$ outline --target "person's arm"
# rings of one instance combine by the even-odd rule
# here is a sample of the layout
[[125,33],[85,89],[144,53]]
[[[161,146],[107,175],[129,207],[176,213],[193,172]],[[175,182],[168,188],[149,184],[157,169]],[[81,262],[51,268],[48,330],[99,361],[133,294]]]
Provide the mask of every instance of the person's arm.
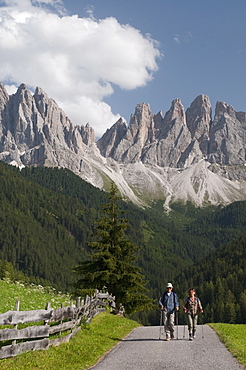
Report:
[[183,309],[184,313],[187,313],[188,309],[188,300],[186,299]]
[[203,313],[203,310],[202,305],[200,299],[198,299],[198,304],[199,312]]
[[175,295],[175,310],[178,311],[179,309],[179,302],[178,297],[176,293],[174,293]]
[[160,298],[158,304],[159,302],[159,306],[162,311],[164,307],[163,306],[163,294]]

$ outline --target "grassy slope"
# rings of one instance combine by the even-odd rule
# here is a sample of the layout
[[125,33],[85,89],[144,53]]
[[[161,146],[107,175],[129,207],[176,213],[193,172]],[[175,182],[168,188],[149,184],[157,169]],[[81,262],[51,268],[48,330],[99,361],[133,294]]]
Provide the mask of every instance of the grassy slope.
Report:
[[112,315],[108,312],[104,312],[94,318],[90,324],[81,330],[69,343],[54,347],[53,347],[46,351],[39,351],[23,354],[11,359],[7,359],[1,360],[1,370],[9,369],[14,370],[33,370],[40,369],[45,370],[49,369],[56,370],[66,369],[67,370],[86,369],[94,364],[107,352],[132,330],[139,325],[136,322],[125,318]]
[[47,302],[50,302],[52,308],[60,308],[62,303],[66,306],[70,306],[70,296],[68,295],[59,293],[54,291],[53,288],[31,285],[27,287],[20,283],[12,283],[6,279],[4,280],[0,280],[0,289],[1,293],[0,308],[0,313],[6,312],[10,310],[15,310],[16,304],[16,300],[20,300],[20,311],[39,309],[44,309]]
[[[54,370],[85,369],[96,363],[100,358],[105,353],[116,344],[133,329],[139,325],[137,322],[120,317],[115,316],[105,312],[94,318],[90,324],[82,328],[70,342],[57,347],[53,347],[46,351],[41,351],[31,352],[12,358],[0,360],[1,370],[6,369],[21,369],[25,370],[44,369]],[[70,299],[69,295],[55,293],[52,288],[44,288],[40,286],[25,286],[19,283],[12,283],[7,280],[0,280],[1,299],[0,302],[0,313],[15,309],[16,300],[20,300],[20,310],[44,309],[47,301],[51,303],[51,307],[56,308],[60,307],[63,302],[66,306],[70,304]]]
[[233,324],[215,323],[210,325],[216,332],[219,336],[221,340],[226,346],[228,349],[238,361],[241,364],[246,368],[246,324]]

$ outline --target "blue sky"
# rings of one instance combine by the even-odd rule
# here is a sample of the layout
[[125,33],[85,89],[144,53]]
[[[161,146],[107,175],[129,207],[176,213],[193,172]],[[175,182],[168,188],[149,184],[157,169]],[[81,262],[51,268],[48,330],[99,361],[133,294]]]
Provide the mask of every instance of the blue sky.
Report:
[[[5,83],[10,93],[22,82],[33,88],[38,85],[60,104],[75,124],[84,124],[88,121],[99,136],[122,115],[129,123],[129,118],[138,103],[145,102],[150,104],[152,112],[156,113],[161,110],[165,113],[170,107],[172,100],[180,98],[186,110],[197,95],[204,94],[209,95],[213,108],[218,100],[231,104],[237,111],[246,111],[246,75],[245,71],[246,49],[246,0],[209,0],[205,1],[195,0],[89,0],[45,0],[41,1],[19,0],[0,1],[0,10],[5,12],[5,21],[0,21],[2,40],[0,44],[0,52],[4,59],[0,64],[0,80]],[[49,22],[44,22],[41,13],[44,9],[49,15]],[[25,44],[23,40],[28,31],[34,37]],[[32,13],[32,18],[24,16],[27,12]],[[14,41],[6,41],[14,35]],[[16,66],[16,60],[23,61]],[[8,35],[10,27],[13,35]],[[11,51],[10,44],[15,46]]]
[[[246,111],[246,1],[242,0],[229,1],[225,0],[202,1],[198,0],[153,0],[99,1],[93,1],[95,8],[94,13],[96,18],[103,18],[109,16],[114,16],[122,23],[127,23],[140,30],[143,34],[150,33],[153,38],[160,42],[160,47],[163,54],[162,60],[158,63],[159,69],[154,75],[154,80],[145,87],[129,92],[123,93],[123,99],[121,100],[119,91],[109,100],[116,109],[122,108],[129,114],[134,108],[135,104],[143,101],[151,104],[152,111],[156,112],[160,110],[166,111],[170,106],[171,101],[176,98],[180,98],[186,109],[198,94],[207,94],[210,98],[213,105],[219,100],[225,101],[229,104],[233,105],[236,110]],[[72,11],[79,11],[80,5],[75,6],[81,1],[71,1],[71,7]]]

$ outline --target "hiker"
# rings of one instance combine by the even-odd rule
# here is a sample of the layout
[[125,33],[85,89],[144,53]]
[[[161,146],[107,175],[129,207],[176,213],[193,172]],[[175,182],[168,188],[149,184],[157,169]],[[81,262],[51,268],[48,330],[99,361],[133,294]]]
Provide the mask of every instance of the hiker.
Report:
[[163,320],[164,328],[166,335],[166,340],[169,341],[170,339],[174,339],[174,328],[175,310],[178,311],[179,309],[179,305],[178,296],[172,291],[174,286],[170,283],[168,283],[166,289],[167,287],[167,291],[163,293],[159,301],[159,304],[160,308],[163,312]]
[[195,297],[196,292],[194,288],[190,288],[188,292],[189,292],[189,297],[186,299],[183,310],[187,317],[187,321],[189,333],[189,340],[191,340],[196,337],[196,329],[198,317],[198,311],[203,314],[203,309],[200,301],[199,298]]

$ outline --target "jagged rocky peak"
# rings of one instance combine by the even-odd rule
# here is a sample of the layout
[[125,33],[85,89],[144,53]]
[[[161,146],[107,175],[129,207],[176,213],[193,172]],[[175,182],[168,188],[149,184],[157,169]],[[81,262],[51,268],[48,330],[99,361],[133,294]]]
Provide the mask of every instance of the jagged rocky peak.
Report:
[[[78,126],[81,127],[83,142],[88,146],[90,146],[94,144],[95,142],[95,133],[93,128],[88,123],[84,126]],[[77,125],[76,127],[78,127]]]
[[48,96],[43,90],[41,87],[37,86],[35,90],[34,96],[36,101],[43,100],[43,99],[48,100],[49,100]]
[[33,97],[35,101],[35,104],[44,122],[48,127],[52,127],[54,129],[56,128],[57,130],[62,129],[66,127],[67,130],[70,130],[71,122],[64,111],[60,108],[56,102],[51,98],[39,87],[36,88],[36,89]]
[[37,87],[33,96],[25,84],[21,84],[16,93],[9,97],[3,85],[0,88],[0,102],[3,102],[0,113],[0,133],[1,151],[0,159],[5,160],[10,163],[14,162],[20,166],[27,165],[39,165],[60,166],[70,168],[76,168],[76,172],[81,166],[81,161],[79,157],[75,160],[71,161],[71,156],[75,155],[84,151],[86,146],[92,146],[95,142],[94,130],[88,124],[85,126],[74,126],[63,110],[57,104],[54,100],[50,98],[41,88]]
[[211,121],[212,110],[210,100],[207,95],[199,95],[191,104],[189,108],[187,109],[186,114],[187,125],[191,133],[192,137],[198,139],[200,142],[204,137],[208,138]]
[[184,124],[186,123],[184,107],[182,104],[180,99],[176,99],[172,101],[172,102],[170,110],[165,114],[164,119],[164,123],[169,123],[174,120],[177,120],[183,123]]
[[246,159],[246,147],[245,143],[246,135],[245,136],[246,128],[245,113],[241,112],[236,112],[234,108],[226,103],[220,101],[216,103],[215,116],[210,128],[210,141],[209,160],[211,163],[215,162],[221,165],[245,165]]
[[148,133],[148,129],[151,124],[153,120],[153,115],[150,108],[150,104],[142,103],[137,105],[135,109],[135,113],[131,116],[129,126],[129,130],[133,138],[140,135],[145,137]]
[[152,136],[154,125],[153,115],[150,108],[150,104],[142,103],[136,106],[135,113],[131,116],[130,121],[126,135],[126,139],[132,141],[132,143],[138,147],[134,149],[135,153],[136,149],[140,152],[145,144],[150,141]]
[[0,109],[2,110],[6,104],[9,99],[9,96],[7,91],[4,85],[0,82]]
[[50,100],[46,93],[39,87],[36,87],[34,95],[35,102],[39,112],[43,118],[47,115],[48,107],[48,103],[49,105]]
[[111,128],[106,130],[106,131],[103,135],[97,142],[97,146],[104,157],[110,156],[111,158],[113,155],[115,150],[119,143],[127,132],[127,127],[125,122],[121,117]]
[[234,118],[236,117],[236,112],[234,108],[226,103],[221,101],[218,101],[216,104],[215,112],[215,116],[219,116],[225,114],[223,113],[227,113],[230,116]]
[[219,117],[229,118],[229,117],[234,120],[237,120],[243,124],[245,124],[246,122],[246,112],[239,111],[239,112],[236,111],[233,106],[227,104],[227,103],[220,101],[219,100],[216,104],[215,112],[215,116],[214,120],[216,121],[221,118]]
[[[19,102],[20,104],[25,105],[29,108],[32,106],[32,95],[28,88],[26,84],[22,83],[18,88],[16,93],[12,95],[12,99],[13,98]],[[15,103],[16,105],[16,102]]]
[[[111,179],[115,181],[123,195],[135,202],[143,204],[138,197],[158,199],[158,194],[168,202],[172,199],[191,200],[200,205],[208,200],[215,204],[222,201],[226,203],[236,200],[246,199],[246,112],[235,112],[233,107],[223,102],[218,102],[216,106],[215,117],[211,120],[211,105],[207,95],[199,95],[185,112],[180,99],[174,99],[169,110],[163,117],[161,112],[153,114],[148,103],[137,104],[135,111],[131,116],[129,126],[121,118],[98,140],[96,149],[94,131],[89,124],[82,126],[74,126],[63,110],[38,86],[33,96],[25,84],[21,85],[16,93],[9,96],[4,86],[0,83],[0,160],[20,166],[55,166],[68,168],[95,186],[104,189],[105,179]],[[99,150],[105,158],[100,155]]]
[[150,105],[146,103],[141,103],[136,106],[134,115],[139,122],[143,120],[148,120],[151,116],[152,118],[152,113],[150,107]]

